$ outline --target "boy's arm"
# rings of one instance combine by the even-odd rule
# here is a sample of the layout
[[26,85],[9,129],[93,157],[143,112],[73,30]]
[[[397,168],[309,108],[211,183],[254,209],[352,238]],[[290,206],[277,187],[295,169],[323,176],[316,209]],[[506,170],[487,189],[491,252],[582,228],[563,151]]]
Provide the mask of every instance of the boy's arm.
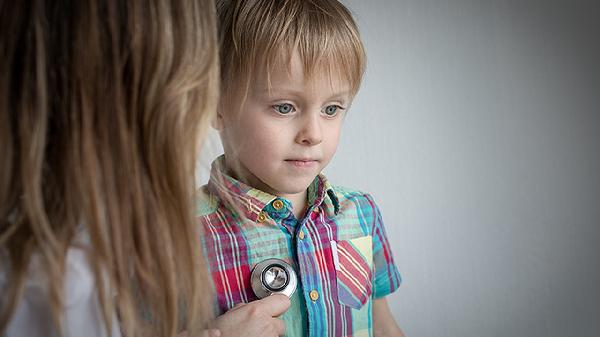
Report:
[[404,337],[403,333],[398,326],[390,311],[385,297],[373,299],[372,320],[373,318],[373,336],[378,337],[386,337],[390,336],[397,337]]

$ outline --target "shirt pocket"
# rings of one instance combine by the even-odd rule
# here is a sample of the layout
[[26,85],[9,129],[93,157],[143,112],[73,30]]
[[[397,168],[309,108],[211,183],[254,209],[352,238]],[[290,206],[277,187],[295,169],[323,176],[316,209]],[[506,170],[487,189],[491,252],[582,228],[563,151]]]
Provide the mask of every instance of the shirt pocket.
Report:
[[357,309],[365,305],[371,296],[372,292],[372,236],[363,236],[354,239],[331,242],[333,259],[335,267],[338,299],[341,304]]

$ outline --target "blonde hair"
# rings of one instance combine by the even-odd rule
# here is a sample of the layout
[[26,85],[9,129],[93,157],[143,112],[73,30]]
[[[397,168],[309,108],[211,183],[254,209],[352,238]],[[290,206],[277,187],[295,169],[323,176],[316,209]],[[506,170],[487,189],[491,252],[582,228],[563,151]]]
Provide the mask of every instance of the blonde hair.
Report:
[[[13,2],[0,1],[0,159],[0,258],[0,269],[7,272],[7,283],[0,302],[0,336],[6,328],[22,296],[28,267],[34,256],[39,256],[49,281],[49,296],[56,326],[60,331],[66,254],[80,228],[90,237],[88,259],[94,274],[105,325],[109,326],[114,313],[119,313],[122,332],[129,337],[147,332],[160,336],[172,336],[186,328],[192,336],[207,325],[212,315],[209,279],[201,253],[200,237],[193,219],[192,201],[195,154],[218,101],[218,58],[214,0],[132,1],[110,0],[83,0],[64,2],[26,0]],[[152,317],[151,323],[143,318],[144,313]]]
[[365,51],[356,24],[349,10],[336,0],[217,0],[217,10],[220,40],[221,82],[223,95],[241,95],[243,101],[246,96],[252,79],[257,71],[266,70],[268,78],[274,67],[282,61],[289,63],[293,52],[297,52],[303,65],[305,79],[310,79],[316,71],[326,70],[331,73],[337,71],[349,84],[354,95],[358,91],[366,65]]

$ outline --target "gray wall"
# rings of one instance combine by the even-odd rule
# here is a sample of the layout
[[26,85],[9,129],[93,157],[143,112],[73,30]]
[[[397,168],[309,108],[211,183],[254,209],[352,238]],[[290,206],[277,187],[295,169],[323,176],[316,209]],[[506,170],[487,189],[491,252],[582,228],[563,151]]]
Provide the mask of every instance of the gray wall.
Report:
[[551,1],[422,0],[386,1],[347,0],[358,20],[369,55],[368,74],[347,119],[338,154],[326,172],[334,182],[371,192],[380,204],[398,265],[405,280],[399,291],[389,298],[391,309],[407,336],[423,337],[543,336],[600,337],[600,146],[600,4],[597,0]]
[[349,114],[338,154],[326,172],[334,181],[372,192],[382,208],[395,257],[404,279],[403,287],[389,299],[394,315],[408,336],[452,337],[513,336],[573,336],[600,337],[600,38],[600,1],[519,1],[443,0],[367,1],[345,1],[357,17],[368,51],[369,61],[366,80]]

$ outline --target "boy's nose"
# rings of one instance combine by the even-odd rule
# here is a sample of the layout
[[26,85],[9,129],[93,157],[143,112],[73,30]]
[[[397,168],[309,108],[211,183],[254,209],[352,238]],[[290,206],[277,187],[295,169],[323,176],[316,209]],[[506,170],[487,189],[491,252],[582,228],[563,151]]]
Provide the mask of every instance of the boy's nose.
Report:
[[302,124],[300,129],[296,137],[296,142],[302,145],[306,145],[311,146],[319,144],[322,142],[322,132],[319,118],[321,117],[317,114],[306,114],[302,120]]

